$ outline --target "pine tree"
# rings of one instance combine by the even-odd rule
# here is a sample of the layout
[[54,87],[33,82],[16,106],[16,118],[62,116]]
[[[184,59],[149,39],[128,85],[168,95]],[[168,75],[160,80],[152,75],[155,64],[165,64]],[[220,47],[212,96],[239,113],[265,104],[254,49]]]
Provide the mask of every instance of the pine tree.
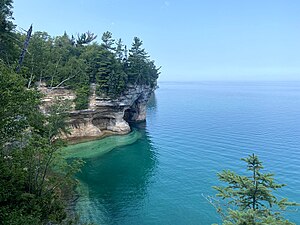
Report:
[[12,21],[13,19],[12,5],[13,1],[11,0],[1,0],[0,3],[0,60],[3,60],[6,64],[10,64],[11,63],[16,59],[17,55],[15,51],[14,45],[16,41],[16,34],[12,30],[16,27],[15,26]]
[[[76,45],[81,46],[81,45],[85,45],[89,44],[97,38],[97,37],[98,36],[93,33],[89,31],[88,31],[84,33],[79,35],[79,33],[76,41],[76,44]],[[75,43],[73,35],[72,36],[71,41],[72,45],[74,45]]]
[[146,65],[146,61],[148,57],[147,53],[144,48],[141,47],[143,43],[139,38],[135,37],[133,41],[132,46],[128,53],[130,53],[128,59],[129,66],[128,70],[129,74],[129,82],[136,85],[137,84],[143,84],[145,80],[144,78]]
[[115,46],[114,48],[113,46],[115,42],[115,41],[112,37],[112,33],[108,31],[107,31],[103,33],[102,38],[101,38],[103,42],[102,44],[105,49],[110,51],[114,51],[115,50]]
[[107,93],[109,88],[108,82],[109,78],[110,77],[113,70],[113,66],[115,62],[114,54],[104,48],[103,50],[99,51],[97,55],[97,61],[98,69],[99,67],[96,77],[96,81],[98,85],[99,83],[98,93]]
[[127,74],[123,71],[122,66],[118,61],[114,63],[113,66],[112,72],[111,72],[107,82],[108,86],[108,92],[107,94],[111,97],[115,98],[117,97],[125,90],[127,82]]
[[116,42],[117,45],[115,53],[116,57],[119,62],[123,62],[122,61],[124,57],[124,46],[122,42],[122,39],[120,39],[122,38],[118,39],[117,44]]
[[262,173],[263,165],[256,155],[253,154],[248,157],[241,159],[247,163],[247,170],[250,171],[250,176],[241,176],[229,170],[218,173],[219,180],[228,184],[227,186],[218,186],[212,187],[218,191],[217,197],[222,198],[230,210],[226,213],[221,207],[217,207],[218,212],[223,216],[224,222],[225,225],[234,224],[244,225],[273,224],[287,224],[285,225],[293,224],[281,216],[280,212],[290,206],[295,206],[299,204],[293,202],[289,202],[286,198],[280,200],[271,192],[286,186],[283,184],[277,184],[274,180],[274,174],[270,173]]

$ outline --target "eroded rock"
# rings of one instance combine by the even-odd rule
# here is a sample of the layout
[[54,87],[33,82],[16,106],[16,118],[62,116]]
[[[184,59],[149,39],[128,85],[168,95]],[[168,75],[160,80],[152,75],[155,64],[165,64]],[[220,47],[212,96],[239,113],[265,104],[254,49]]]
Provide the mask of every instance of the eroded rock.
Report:
[[[89,101],[89,108],[84,110],[74,110],[74,103],[73,105],[73,109],[69,114],[69,121],[68,121],[71,134],[63,136],[68,140],[74,142],[79,142],[87,140],[91,140],[99,138],[105,135],[116,134],[125,134],[130,132],[130,127],[128,122],[143,121],[146,119],[146,106],[147,102],[154,90],[155,89],[147,85],[131,86],[118,98],[114,99],[106,97],[97,96],[95,92],[96,87],[93,83],[91,86],[91,93]],[[45,94],[43,102],[42,111],[46,112],[50,104],[58,97],[62,99],[73,101],[76,97],[75,93],[68,89],[62,88],[51,90],[44,87],[39,89]]]

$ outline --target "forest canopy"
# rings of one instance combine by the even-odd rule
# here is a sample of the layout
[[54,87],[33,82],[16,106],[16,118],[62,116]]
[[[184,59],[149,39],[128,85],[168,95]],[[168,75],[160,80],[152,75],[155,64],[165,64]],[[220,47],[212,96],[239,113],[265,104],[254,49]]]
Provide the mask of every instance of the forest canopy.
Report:
[[[45,32],[39,31],[34,32],[30,35],[16,31],[16,27],[13,23],[12,10],[12,0],[5,0],[1,6],[0,59],[8,66],[12,68],[20,67],[19,73],[27,80],[27,87],[29,88],[42,83],[51,89],[62,87],[68,88],[74,90],[77,96],[76,102],[76,109],[82,109],[87,108],[88,104],[89,88],[92,83],[96,85],[98,95],[105,95],[112,98],[118,97],[130,86],[143,85],[156,86],[156,81],[160,73],[158,68],[143,47],[143,41],[135,36],[129,50],[121,39],[114,39],[112,33],[108,31],[104,32],[100,38],[101,44],[96,41],[97,35],[89,31],[75,35],[69,35],[65,31],[63,35],[54,37]],[[23,50],[25,55],[24,60],[20,61],[20,54]],[[24,44],[29,46],[24,49]]]
[[[91,83],[95,83],[99,85],[99,92],[107,94],[111,96],[117,96],[125,90],[128,84],[138,85],[143,84],[155,86],[159,73],[159,69],[155,66],[154,61],[150,60],[148,54],[142,47],[143,42],[139,38],[135,37],[131,47],[128,51],[121,39],[114,40],[110,32],[104,32],[101,39],[103,43],[99,44],[94,41],[97,36],[89,31],[75,37],[69,35],[65,32],[62,36],[52,37],[47,32],[35,32],[31,37],[28,49],[28,54],[25,59],[21,70],[29,82],[43,81],[46,82],[48,87],[53,88],[62,85],[75,89],[80,88]],[[25,35],[17,34],[22,43],[25,39]]]

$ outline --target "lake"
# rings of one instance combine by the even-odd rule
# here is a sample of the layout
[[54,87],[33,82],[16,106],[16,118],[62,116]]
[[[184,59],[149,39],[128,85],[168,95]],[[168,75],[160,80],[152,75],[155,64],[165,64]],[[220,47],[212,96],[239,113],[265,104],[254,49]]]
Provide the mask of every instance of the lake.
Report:
[[[280,197],[287,197],[292,200],[300,203],[300,82],[221,82],[167,83],[161,83],[149,102],[147,114],[147,122],[134,125],[134,132],[128,136],[122,136],[86,143],[80,147],[94,151],[100,150],[106,142],[106,153],[85,156],[86,163],[78,177],[81,183],[79,188],[81,195],[76,208],[84,221],[94,222],[98,224],[160,224],[164,225],[191,224],[205,224],[220,223],[220,218],[213,207],[203,196],[216,195],[212,186],[221,184],[217,179],[217,173],[225,169],[233,170],[238,173],[245,174],[245,164],[240,159],[254,153],[259,156],[265,167],[265,171],[275,173],[276,182],[288,184],[276,194]],[[295,223],[300,224],[300,212],[287,212],[285,216]],[[107,145],[114,146],[112,150]]]

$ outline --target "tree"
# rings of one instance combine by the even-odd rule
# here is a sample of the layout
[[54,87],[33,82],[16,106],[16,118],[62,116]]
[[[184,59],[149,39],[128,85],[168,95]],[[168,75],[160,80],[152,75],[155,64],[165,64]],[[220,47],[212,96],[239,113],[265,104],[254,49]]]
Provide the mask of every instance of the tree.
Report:
[[15,26],[12,21],[13,20],[12,5],[13,0],[1,0],[0,3],[0,59],[1,59],[7,64],[11,63],[17,56],[14,47],[16,36],[13,30]]
[[[32,90],[26,90],[25,87],[26,82],[21,76],[14,73],[13,69],[8,67],[0,60],[0,83],[1,89],[0,94],[0,100],[1,104],[0,111],[0,147],[4,145],[9,142],[12,142],[16,139],[22,137],[22,131],[27,129],[33,122],[38,106],[40,102],[40,95],[36,92]],[[3,156],[0,151],[0,157]]]
[[[21,71],[23,75],[28,81],[28,87],[29,89],[33,83],[34,85],[34,82],[43,80],[46,72],[47,72],[51,57],[50,53],[52,46],[53,39],[50,36],[50,35],[45,32],[36,32],[32,35],[28,48],[28,53],[27,57],[25,57]],[[22,39],[24,38],[22,35]]]
[[138,37],[134,37],[134,38],[131,49],[129,50],[130,54],[131,57],[136,58],[143,60],[147,59],[149,56],[148,57],[147,53],[144,48],[142,48],[143,43]]
[[122,42],[122,41],[121,37],[120,40],[119,38],[116,44],[117,44],[117,45],[115,54],[118,61],[121,62],[122,62],[122,61],[124,58],[124,48],[123,48],[124,46]]
[[112,37],[112,33],[108,31],[107,31],[103,33],[102,38],[101,38],[103,42],[102,44],[105,49],[111,51],[115,50],[115,48],[113,46],[115,41]]
[[83,86],[76,89],[76,99],[74,100],[75,106],[75,110],[78,110],[87,109],[89,105],[89,99],[90,93],[89,86]]
[[112,53],[107,50],[103,49],[97,53],[97,64],[98,69],[96,77],[96,81],[99,86],[99,94],[100,92],[105,93],[107,93],[109,87],[108,86],[107,82],[109,77],[112,72],[112,66],[114,62],[114,57]]
[[65,208],[66,202],[70,196],[76,182],[73,177],[75,173],[79,171],[82,161],[75,160],[72,162],[67,162],[60,156],[59,151],[64,144],[59,138],[61,134],[67,132],[66,125],[66,116],[67,104],[63,103],[54,104],[45,115],[40,112],[38,108],[41,95],[36,91],[25,87],[26,81],[21,75],[17,74],[6,66],[0,60],[0,85],[1,83],[0,98],[1,105],[0,112],[0,204],[0,224],[44,224],[61,223],[66,217],[66,212]]
[[108,91],[107,93],[109,97],[115,98],[119,96],[125,90],[127,81],[127,75],[122,69],[120,62],[115,62],[113,65],[113,69],[108,78],[107,85],[108,83]]
[[147,53],[146,53],[145,49],[142,48],[142,42],[139,38],[135,37],[133,41],[131,49],[129,50],[128,65],[128,72],[129,82],[136,85],[137,84],[143,84],[145,72],[144,71],[146,67],[146,60],[148,57]]
[[256,155],[252,154],[246,158],[241,159],[247,163],[247,170],[250,171],[250,176],[241,176],[229,170],[218,173],[219,180],[228,184],[227,186],[215,186],[214,189],[218,191],[217,197],[220,197],[228,208],[228,212],[221,207],[220,203],[211,201],[223,218],[225,225],[237,224],[240,225],[256,225],[271,224],[276,225],[283,224],[290,225],[294,224],[283,218],[281,214],[288,206],[296,206],[300,204],[290,202],[285,198],[280,200],[271,192],[286,186],[283,184],[277,184],[274,180],[274,174],[270,173],[262,173],[263,165]]
[[[86,32],[80,35],[78,33],[78,36],[76,42],[77,45],[85,45],[89,44],[97,38],[97,37],[98,36],[93,33],[89,31]],[[75,44],[74,39],[74,38],[72,35],[71,41],[73,45]]]
[[159,71],[160,69],[155,66],[154,61],[151,61],[148,54],[142,46],[143,43],[139,38],[135,37],[133,41],[132,46],[128,53],[130,53],[127,61],[128,63],[125,68],[128,73],[128,79],[131,84],[138,85],[150,85],[151,87],[155,87],[156,85],[156,81],[160,73]]
[[95,83],[98,70],[99,70],[98,57],[98,53],[102,51],[103,49],[103,47],[95,43],[92,44],[87,46],[86,46],[80,57],[82,59],[85,61],[87,67],[86,71],[89,78],[89,82],[91,83]]

